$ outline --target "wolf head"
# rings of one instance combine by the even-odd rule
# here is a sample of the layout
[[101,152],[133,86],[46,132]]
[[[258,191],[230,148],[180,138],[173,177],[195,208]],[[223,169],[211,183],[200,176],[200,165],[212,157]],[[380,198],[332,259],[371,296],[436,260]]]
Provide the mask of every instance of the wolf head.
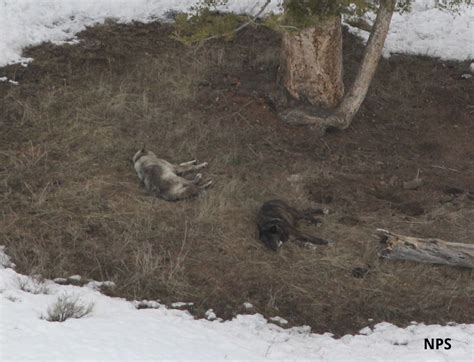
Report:
[[144,156],[150,156],[154,158],[156,158],[156,155],[151,151],[146,150],[146,144],[144,144],[142,148],[138,151],[135,154],[132,159],[133,164],[135,164],[138,160]]
[[283,244],[283,243],[287,241],[289,236],[287,231],[285,231],[280,224],[276,223],[267,223],[260,231],[260,240],[264,242],[267,247],[276,252]]
[[149,155],[148,154],[148,150],[147,152],[144,146],[142,149],[138,150],[135,154],[132,159],[132,162],[135,164],[138,160],[139,159],[143,156]]

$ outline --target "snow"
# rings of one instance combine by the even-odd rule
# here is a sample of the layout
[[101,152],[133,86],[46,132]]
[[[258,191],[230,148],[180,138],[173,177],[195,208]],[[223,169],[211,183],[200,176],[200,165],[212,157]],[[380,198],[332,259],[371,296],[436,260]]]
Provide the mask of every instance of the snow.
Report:
[[[217,361],[227,359],[254,360],[277,359],[319,361],[425,361],[472,361],[472,353],[474,346],[474,325],[461,324],[448,326],[413,324],[406,328],[400,328],[388,323],[379,323],[372,328],[366,327],[357,336],[347,335],[337,340],[330,334],[313,334],[307,326],[284,329],[268,321],[260,314],[238,315],[231,321],[211,321],[204,319],[195,320],[187,311],[169,309],[155,301],[130,302],[123,299],[107,297],[88,284],[82,287],[56,284],[52,281],[29,277],[16,273],[10,260],[0,246],[0,361],[8,361],[34,359],[40,361],[63,360],[160,360],[165,359]],[[60,298],[68,297],[84,306],[92,305],[92,313],[78,319],[71,318],[63,322],[50,322],[44,319],[48,310]],[[424,338],[451,338],[452,349],[424,350]],[[35,294],[21,289],[19,280],[35,285],[44,292]]]
[[[207,319],[196,320],[186,311],[170,309],[156,301],[128,301],[118,298],[110,298],[100,293],[100,287],[114,287],[112,282],[90,281],[82,287],[71,285],[60,285],[72,280],[80,281],[80,277],[58,278],[56,282],[19,274],[13,269],[14,265],[0,245],[0,361],[32,359],[47,361],[55,359],[86,360],[200,359],[205,360],[240,359],[249,360],[278,359],[334,361],[377,361],[420,360],[443,361],[448,360],[471,361],[474,348],[474,325],[454,324],[446,326],[418,324],[414,322],[408,328],[400,328],[388,323],[382,323],[362,329],[359,334],[336,339],[330,334],[313,334],[307,326],[284,329],[258,314],[237,316],[231,321],[221,321],[211,308],[206,314]],[[49,41],[60,44],[77,42],[75,35],[89,26],[102,23],[109,17],[123,23],[134,21],[149,22],[163,17],[169,9],[187,10],[196,0],[80,0],[0,0],[0,66],[16,63],[26,66],[31,59],[23,56],[22,51],[26,47]],[[432,0],[416,0],[411,13],[394,15],[384,52],[386,57],[395,52],[427,55],[450,59],[465,60],[474,58],[474,7],[465,7],[458,16],[434,8]],[[48,321],[43,318],[58,299],[67,295],[80,303],[93,306],[92,313],[79,319],[69,319],[62,323]],[[256,14],[264,0],[231,0],[229,10]],[[424,350],[424,338],[451,338],[452,349]],[[273,0],[266,11],[278,11],[277,1]],[[16,85],[15,81],[2,76],[0,81]],[[282,318],[274,316],[273,321],[280,324],[287,322]],[[193,304],[176,302],[171,306],[178,307]],[[254,307],[246,301],[243,306],[248,309]],[[367,34],[352,29],[362,36]],[[474,62],[469,68],[474,73]]]
[[[389,56],[393,53],[403,53],[423,55],[449,60],[469,60],[474,58],[474,6],[462,6],[459,14],[433,8],[434,1],[426,0],[417,0],[413,5],[412,11],[404,14],[394,13],[384,48],[384,56]],[[369,34],[351,27],[352,31],[367,40]]]
[[205,312],[206,319],[211,320],[211,321],[216,319],[217,317],[214,311],[212,310],[214,309],[210,309]]
[[189,306],[193,306],[195,304],[191,302],[190,303],[184,302],[175,302],[171,304],[171,307],[176,308],[181,308]]
[[270,320],[277,323],[281,325],[285,325],[288,324],[288,321],[285,319],[281,317],[277,316],[273,317],[271,317]]
[[[26,47],[49,41],[60,44],[67,42],[78,42],[74,35],[90,26],[101,23],[110,17],[124,24],[133,21],[149,22],[159,18],[164,19],[168,10],[188,10],[197,0],[80,0],[0,0],[0,66],[15,63],[25,64],[33,59],[22,56],[22,50]],[[384,52],[386,56],[393,52],[398,52],[427,55],[450,59],[466,60],[474,58],[474,6],[464,7],[459,16],[433,8],[434,0],[416,0],[411,13],[395,14],[391,26]],[[256,14],[265,0],[231,0],[225,9],[243,13]],[[279,0],[272,0],[265,12],[279,12]],[[366,38],[367,34],[353,29],[353,31]]]
[[254,307],[252,304],[248,302],[244,302],[243,304],[244,308],[249,309],[255,308]]

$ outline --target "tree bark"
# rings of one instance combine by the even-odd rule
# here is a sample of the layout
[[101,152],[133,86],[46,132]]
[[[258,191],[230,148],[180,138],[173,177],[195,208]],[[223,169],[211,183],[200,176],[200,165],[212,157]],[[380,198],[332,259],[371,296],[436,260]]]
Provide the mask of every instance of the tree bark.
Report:
[[355,80],[351,88],[345,95],[341,103],[333,114],[325,116],[318,115],[316,112],[309,112],[304,108],[290,109],[281,113],[280,116],[283,121],[293,125],[311,125],[318,129],[323,133],[330,127],[341,129],[345,129],[349,127],[355,115],[359,109],[366,95],[380,59],[385,41],[389,28],[392,16],[395,9],[396,0],[381,0],[372,32],[367,43],[359,70]]
[[339,104],[344,93],[342,54],[342,39],[341,16],[335,16],[313,27],[307,28],[298,32],[285,32],[283,36],[280,59],[279,81],[293,97],[299,100],[304,98],[313,105],[328,108],[334,108]]
[[383,229],[378,229],[377,234],[381,239],[382,248],[380,252],[381,257],[392,260],[399,260],[419,262],[424,263],[441,264],[471,268],[474,268],[474,244],[459,243],[453,242],[449,242],[438,239],[423,239],[395,234]]

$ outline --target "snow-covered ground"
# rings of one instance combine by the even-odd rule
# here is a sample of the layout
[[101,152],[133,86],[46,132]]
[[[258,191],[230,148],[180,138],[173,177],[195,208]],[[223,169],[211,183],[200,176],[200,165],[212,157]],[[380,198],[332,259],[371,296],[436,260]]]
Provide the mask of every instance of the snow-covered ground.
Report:
[[[211,361],[229,359],[259,360],[268,359],[339,361],[410,361],[419,360],[442,361],[472,361],[474,353],[474,325],[458,325],[446,326],[415,324],[403,329],[387,323],[364,329],[357,335],[335,339],[329,334],[320,335],[311,333],[307,327],[283,329],[274,323],[284,324],[285,320],[274,315],[273,323],[258,314],[237,316],[233,321],[207,320],[196,320],[186,311],[167,308],[157,302],[141,303],[155,308],[137,309],[138,304],[102,295],[97,289],[97,283],[90,283],[82,287],[63,285],[49,281],[39,281],[17,273],[9,265],[7,256],[0,250],[0,361],[32,359],[46,361],[55,360],[111,360],[178,359]],[[12,63],[30,61],[22,56],[22,49],[46,41],[62,42],[74,39],[74,35],[88,26],[103,22],[107,18],[114,18],[121,22],[136,20],[145,22],[161,18],[170,9],[187,10],[196,0],[0,0],[0,66]],[[474,59],[474,7],[465,8],[458,17],[432,8],[433,0],[416,0],[413,13],[394,16],[385,50],[386,56],[391,52],[404,52],[437,56],[447,59]],[[79,319],[69,319],[62,323],[45,321],[49,309],[58,299],[67,296],[76,299],[80,304],[93,306],[91,313]],[[261,7],[252,0],[231,0],[230,9],[241,12],[255,13]],[[451,349],[424,350],[424,338],[451,338]],[[268,10],[277,11],[277,1],[273,0]],[[209,320],[217,317],[211,309],[207,314]],[[252,309],[251,304],[244,301],[246,309]],[[174,307],[182,307],[187,304],[177,302]],[[7,78],[0,75],[0,82],[6,82]]]
[[[46,41],[61,42],[73,39],[75,34],[94,24],[101,23],[108,18],[114,18],[121,22],[129,22],[133,20],[147,22],[163,17],[168,9],[188,10],[191,5],[195,4],[197,0],[0,0],[0,66],[12,63],[25,62],[30,60],[22,57],[22,50],[27,46],[39,44]],[[394,16],[385,49],[385,55],[395,52],[403,52],[435,56],[447,59],[465,60],[474,58],[474,6],[464,7],[458,16],[433,8],[434,0],[415,0],[413,12]],[[264,0],[229,0],[228,9],[239,12],[256,13],[260,8]],[[272,0],[266,11],[278,11],[279,0]],[[361,32],[361,36],[368,36]]]
[[[231,321],[195,319],[186,311],[170,309],[156,302],[133,303],[122,299],[107,297],[96,290],[98,283],[90,283],[82,287],[56,284],[52,281],[40,281],[16,273],[0,246],[0,361],[35,359],[40,361],[63,360],[158,360],[169,359],[215,361],[222,360],[261,360],[268,359],[329,361],[472,361],[474,349],[474,325],[457,325],[447,326],[415,324],[403,329],[387,323],[377,324],[373,329],[366,327],[356,336],[348,335],[340,339],[335,339],[328,333],[321,335],[311,333],[308,326],[283,329],[258,314],[238,316]],[[49,322],[45,318],[58,299],[67,296],[85,306],[93,306],[90,314],[78,319],[68,319],[64,322]],[[424,338],[450,338],[451,349],[424,350]],[[136,309],[139,303],[141,307],[147,305],[154,308]],[[282,318],[273,318],[281,324]]]

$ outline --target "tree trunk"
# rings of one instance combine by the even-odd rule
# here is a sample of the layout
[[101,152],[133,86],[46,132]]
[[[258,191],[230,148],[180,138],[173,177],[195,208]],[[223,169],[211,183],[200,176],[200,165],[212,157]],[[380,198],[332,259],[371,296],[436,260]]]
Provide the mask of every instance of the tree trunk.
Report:
[[385,41],[397,0],[381,0],[372,32],[369,38],[359,70],[355,80],[349,91],[344,97],[341,103],[334,113],[327,116],[318,115],[316,112],[308,113],[304,108],[290,109],[280,114],[281,119],[289,124],[298,125],[311,125],[316,127],[323,133],[327,128],[331,127],[341,129],[346,129],[351,123],[353,118],[359,109],[366,95],[380,59]]
[[313,27],[297,32],[285,32],[282,41],[279,74],[279,81],[294,98],[308,100],[312,105],[328,108],[336,107],[340,102],[344,93],[342,57],[342,40],[341,17],[335,16]]
[[382,249],[380,253],[381,257],[393,260],[400,260],[456,266],[474,268],[474,244],[469,244],[443,241],[439,239],[424,239],[394,234],[386,230],[378,229],[377,232],[381,239]]

